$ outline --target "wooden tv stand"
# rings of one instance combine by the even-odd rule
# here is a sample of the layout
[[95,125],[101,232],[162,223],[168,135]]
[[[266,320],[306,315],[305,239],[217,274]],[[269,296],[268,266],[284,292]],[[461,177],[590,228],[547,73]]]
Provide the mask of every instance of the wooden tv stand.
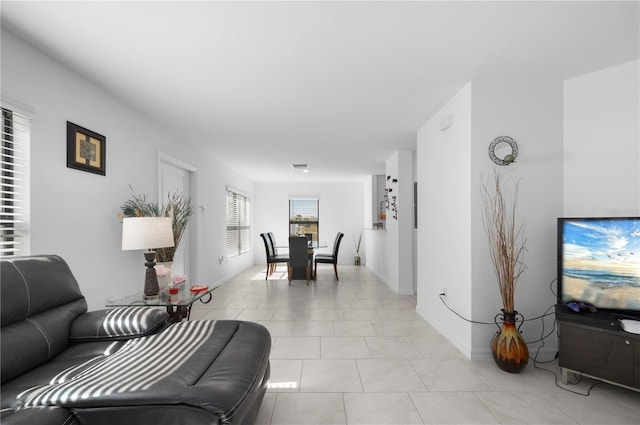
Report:
[[628,333],[621,329],[619,322],[613,315],[603,313],[573,312],[563,305],[556,305],[556,316],[559,328],[559,362],[562,372],[562,382],[567,385],[568,373],[573,372],[578,374],[637,391],[640,391],[640,335]]

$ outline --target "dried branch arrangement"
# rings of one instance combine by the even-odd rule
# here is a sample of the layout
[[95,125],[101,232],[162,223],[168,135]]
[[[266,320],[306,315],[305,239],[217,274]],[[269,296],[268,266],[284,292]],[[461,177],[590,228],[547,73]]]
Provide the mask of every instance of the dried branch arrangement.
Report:
[[526,268],[524,261],[524,254],[526,250],[526,240],[524,236],[524,224],[516,225],[516,212],[518,197],[518,189],[519,183],[516,183],[512,201],[508,202],[504,195],[500,173],[494,172],[492,181],[486,181],[482,178],[482,198],[484,207],[483,224],[488,237],[490,255],[498,281],[500,293],[503,301],[504,312],[514,312],[514,295],[516,282]]

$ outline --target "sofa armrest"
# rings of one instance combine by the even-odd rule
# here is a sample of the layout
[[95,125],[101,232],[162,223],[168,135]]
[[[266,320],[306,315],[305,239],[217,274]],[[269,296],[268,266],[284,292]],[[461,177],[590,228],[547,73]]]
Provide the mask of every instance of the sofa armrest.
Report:
[[[217,413],[222,424],[253,423],[242,418],[256,414],[266,390],[270,374],[269,358],[271,347],[271,336],[267,329],[259,323],[231,320],[218,320],[216,324],[217,346],[214,351],[214,344],[207,348],[212,352],[207,356],[202,356],[201,360],[210,359],[207,367],[197,375],[197,381],[185,387],[181,395],[182,403],[202,408]],[[195,366],[192,361],[189,366]]]
[[136,306],[134,307],[120,307],[94,311],[82,314],[72,324],[69,337],[70,342],[82,342],[100,340],[117,340],[128,339],[152,334],[167,326],[168,312],[154,308]]
[[79,423],[71,411],[67,409],[53,406],[39,407],[19,410],[7,413],[3,412],[2,421],[2,425],[31,425],[35,424],[42,425],[78,425]]

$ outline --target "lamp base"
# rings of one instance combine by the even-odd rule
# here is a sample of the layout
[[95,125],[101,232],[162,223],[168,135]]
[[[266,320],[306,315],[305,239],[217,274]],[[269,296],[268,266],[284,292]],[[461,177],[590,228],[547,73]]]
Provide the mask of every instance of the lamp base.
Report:
[[159,286],[156,271],[154,267],[156,265],[155,258],[155,251],[148,251],[144,253],[145,259],[146,260],[145,265],[147,268],[145,274],[144,294],[145,298],[150,299],[157,299],[159,292]]

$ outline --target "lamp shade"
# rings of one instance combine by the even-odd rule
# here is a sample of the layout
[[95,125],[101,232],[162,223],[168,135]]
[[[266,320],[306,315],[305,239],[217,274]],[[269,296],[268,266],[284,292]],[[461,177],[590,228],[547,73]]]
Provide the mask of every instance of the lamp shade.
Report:
[[170,217],[128,217],[123,219],[122,250],[133,250],[161,248],[174,246],[173,231]]

